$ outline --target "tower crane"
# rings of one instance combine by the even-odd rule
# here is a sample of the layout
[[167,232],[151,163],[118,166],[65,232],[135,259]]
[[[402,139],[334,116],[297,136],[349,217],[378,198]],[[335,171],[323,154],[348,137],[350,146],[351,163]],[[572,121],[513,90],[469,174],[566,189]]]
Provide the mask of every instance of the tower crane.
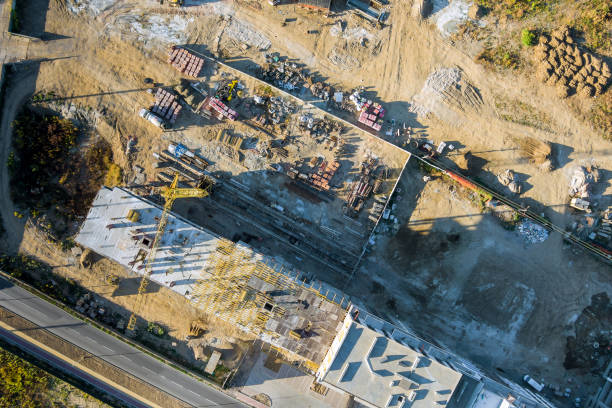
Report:
[[137,318],[137,314],[142,306],[143,300],[143,295],[146,290],[152,271],[152,266],[156,258],[156,254],[164,234],[168,219],[169,214],[174,202],[178,198],[202,198],[208,196],[210,192],[210,184],[205,188],[178,188],[178,172],[174,178],[170,186],[163,187],[162,192],[165,202],[154,239],[149,253],[145,260],[145,270],[142,276],[138,290],[136,299],[133,310],[128,322],[127,327],[131,331],[135,329]]

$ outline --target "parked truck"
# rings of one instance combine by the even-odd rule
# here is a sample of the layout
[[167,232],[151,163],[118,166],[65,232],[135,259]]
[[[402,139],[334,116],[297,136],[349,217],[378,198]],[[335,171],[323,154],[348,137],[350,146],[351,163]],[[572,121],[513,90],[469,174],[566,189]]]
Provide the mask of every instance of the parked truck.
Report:
[[139,116],[143,118],[151,123],[156,126],[163,129],[165,128],[165,121],[161,118],[148,110],[143,108],[139,112]]
[[545,385],[535,380],[530,376],[528,375],[524,375],[523,380],[534,389],[539,392],[543,390]]

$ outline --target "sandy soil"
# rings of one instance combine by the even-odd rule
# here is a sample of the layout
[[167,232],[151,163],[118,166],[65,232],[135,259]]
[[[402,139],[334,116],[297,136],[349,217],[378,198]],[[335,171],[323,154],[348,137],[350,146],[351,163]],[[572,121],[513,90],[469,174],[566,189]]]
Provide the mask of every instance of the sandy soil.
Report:
[[[44,31],[77,39],[73,58],[41,63],[34,91],[54,91],[76,104],[105,112],[99,134],[111,142],[116,160],[131,178],[131,165],[123,153],[127,137],[138,137],[138,152],[133,162],[153,174],[151,152],[168,143],[160,133],[136,116],[137,110],[151,102],[142,90],[144,77],[172,85],[179,77],[165,61],[165,48],[171,43],[187,43],[226,56],[229,64],[252,69],[252,61],[263,62],[265,52],[277,52],[308,64],[320,77],[347,90],[355,86],[365,86],[369,96],[388,108],[387,118],[410,124],[423,138],[454,143],[460,153],[470,150],[485,163],[478,177],[493,184],[496,172],[511,167],[527,185],[521,201],[546,212],[557,224],[566,225],[573,217],[566,211],[568,180],[573,166],[593,161],[605,171],[595,193],[601,207],[612,203],[608,169],[612,168],[612,143],[603,140],[567,106],[574,103],[586,109],[593,102],[575,97],[560,102],[552,89],[529,78],[487,71],[469,56],[444,41],[435,27],[407,16],[411,0],[394,1],[387,26],[379,31],[348,11],[327,17],[292,6],[256,10],[225,1],[210,3],[195,1],[179,12],[169,10],[152,1],[122,2],[103,0],[77,2],[52,0],[44,22]],[[381,237],[347,291],[376,311],[432,334],[442,343],[491,367],[498,367],[517,377],[526,369],[561,385],[570,374],[561,369],[568,326],[594,293],[609,288],[608,267],[562,243],[560,237],[552,236],[542,244],[527,245],[477,208],[470,200],[439,181],[421,183],[422,174],[412,167],[402,182],[403,193],[395,211],[403,226],[395,237]],[[409,103],[435,68],[458,66],[483,98],[483,104],[475,109],[457,110],[450,106],[423,119],[408,111]],[[172,315],[196,313],[161,289],[165,296],[147,295],[150,308],[143,317],[168,324],[174,334],[181,330]],[[541,173],[518,149],[515,140],[526,135],[554,143],[555,170]],[[62,255],[41,249],[33,238],[21,237],[16,220],[8,220],[9,232],[23,248],[57,265],[65,265]],[[208,130],[193,118],[174,137],[202,134]],[[538,127],[517,124],[526,111],[539,111]],[[84,271],[75,268],[62,272],[86,281]],[[384,291],[372,297],[372,280],[381,281]],[[118,305],[129,307],[131,296],[111,298]],[[10,203],[3,201],[3,218],[10,214]],[[106,261],[99,261],[100,268],[115,268]],[[319,35],[305,34],[308,29],[319,29]],[[79,12],[76,4],[90,5]],[[297,18],[283,26],[283,20]],[[504,104],[503,117],[498,110]]]

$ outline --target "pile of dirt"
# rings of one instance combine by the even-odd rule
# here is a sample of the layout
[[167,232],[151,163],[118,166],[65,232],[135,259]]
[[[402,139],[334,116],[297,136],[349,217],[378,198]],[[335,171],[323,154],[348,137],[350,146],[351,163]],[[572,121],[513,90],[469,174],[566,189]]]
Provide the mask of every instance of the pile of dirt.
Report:
[[564,98],[573,93],[588,97],[599,96],[604,92],[611,76],[610,70],[607,64],[590,53],[582,51],[576,44],[567,26],[563,26],[552,32],[550,36],[542,35],[534,55],[538,63],[537,78],[551,86],[556,86],[558,96]]
[[478,112],[483,102],[482,98],[477,90],[469,81],[463,73],[461,69],[455,67],[453,68],[441,68],[431,73],[426,80],[421,92],[414,97],[410,105],[409,111],[416,113],[419,117],[425,117],[430,113],[437,114],[436,104],[441,102],[460,111],[465,111],[468,107]]

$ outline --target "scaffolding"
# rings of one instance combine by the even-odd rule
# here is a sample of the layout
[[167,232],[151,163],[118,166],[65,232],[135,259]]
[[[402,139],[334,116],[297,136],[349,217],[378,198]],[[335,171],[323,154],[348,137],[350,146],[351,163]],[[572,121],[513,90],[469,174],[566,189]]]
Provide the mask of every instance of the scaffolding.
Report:
[[266,322],[271,318],[280,319],[285,315],[285,309],[274,303],[272,297],[265,293],[250,286],[249,282],[254,275],[278,288],[284,282],[283,288],[289,289],[282,278],[275,276],[274,271],[260,261],[254,261],[249,251],[236,245],[229,240],[221,239],[215,251],[210,258],[208,270],[209,277],[198,282],[194,289],[192,300],[196,307],[229,323],[235,324],[245,330],[258,335],[265,331]]
[[[324,333],[336,334],[337,322],[342,320],[351,302],[346,301],[346,310],[344,306],[345,298],[336,300],[336,294],[332,297],[318,289],[307,285],[298,272],[273,264],[266,263],[247,246],[224,239],[219,239],[216,248],[208,256],[208,262],[202,274],[203,278],[194,285],[191,300],[195,307],[207,314],[222,320],[269,343],[289,361],[296,362],[305,372],[315,372],[331,342],[331,338],[326,340]],[[335,316],[328,322],[326,316]]]

